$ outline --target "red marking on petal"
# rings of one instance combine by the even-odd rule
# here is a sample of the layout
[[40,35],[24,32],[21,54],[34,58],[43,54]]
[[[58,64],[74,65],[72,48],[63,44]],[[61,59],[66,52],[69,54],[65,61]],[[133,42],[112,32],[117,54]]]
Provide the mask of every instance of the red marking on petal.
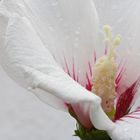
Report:
[[79,84],[79,74],[77,74],[77,76],[76,80]]
[[140,120],[140,111],[139,107],[134,111],[132,112],[127,115],[124,116],[117,121],[123,120],[127,122],[130,121],[127,119],[131,118],[129,119],[135,119]]
[[94,64],[96,61],[96,51],[94,49],[93,59],[94,57]]
[[140,106],[136,108],[138,109],[136,110],[139,110],[140,112]]
[[139,110],[140,107],[136,107],[138,108],[134,111],[130,113],[129,114],[129,115],[134,114],[132,115],[136,114],[138,115],[139,113],[140,115],[140,108]]
[[140,76],[136,82],[135,82],[121,94],[118,98],[116,106],[115,120],[117,120],[124,116],[124,115],[128,113],[128,112],[131,107],[132,102],[140,85]]
[[[92,79],[92,67],[90,62],[88,62],[88,69],[86,73],[86,81],[87,79],[86,89],[90,91],[92,90],[91,77]],[[94,60],[93,65],[94,65],[96,61],[96,51],[94,49],[93,58],[93,62]],[[90,73],[90,75],[87,74]]]
[[124,66],[124,63],[122,59],[119,64],[117,69],[119,70],[123,67],[121,66]]
[[77,120],[86,128],[90,129],[94,126],[93,125],[90,120],[90,118],[88,112],[85,112],[83,107],[79,104],[75,104],[73,105],[72,106],[72,107],[74,111],[76,116],[77,116]]
[[66,72],[69,76],[70,74],[70,72],[67,61],[64,55],[64,59],[66,68]]
[[73,59],[72,68],[72,72],[70,72],[70,68],[69,67],[66,59],[64,55],[64,57],[65,67],[67,68],[62,68],[66,70],[64,71],[72,78],[74,78],[72,79],[78,82],[79,82],[79,77],[78,73],[76,74],[75,66],[74,57]]
[[108,51],[108,47],[106,45],[104,53],[106,55]]
[[92,85],[90,79],[88,75],[88,73],[86,73],[87,83],[86,85],[86,89],[90,91],[92,90]]
[[121,61],[117,69],[118,69],[117,74],[115,79],[116,89],[117,93],[121,93],[117,90],[119,90],[120,84],[121,81],[125,72],[126,71],[125,66],[123,61]]
[[76,73],[75,69],[74,58],[73,59],[73,66],[72,70],[73,68],[72,72],[73,70],[73,74],[72,78],[76,81]]
[[112,120],[116,123],[119,122],[123,122],[127,120],[124,120],[124,116],[123,118],[121,118],[118,120]]
[[125,71],[124,68],[125,67],[122,67],[117,76],[115,82],[118,84],[119,83],[123,73]]
[[120,82],[122,78],[124,73],[125,73],[125,69],[126,70],[124,66],[119,70],[119,71],[117,75],[115,80],[116,86],[116,91],[118,89],[119,85]]
[[88,64],[89,68],[90,76],[92,76],[92,67],[89,61]]
[[140,113],[134,112],[133,115],[140,115]]
[[124,118],[129,118],[136,119],[140,120],[140,118],[138,117],[128,115],[123,117]]

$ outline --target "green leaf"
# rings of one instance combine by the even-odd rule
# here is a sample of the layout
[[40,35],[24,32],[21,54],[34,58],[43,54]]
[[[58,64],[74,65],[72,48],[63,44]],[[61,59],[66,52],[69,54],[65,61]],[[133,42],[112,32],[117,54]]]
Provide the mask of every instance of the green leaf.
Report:
[[89,130],[85,128],[81,125],[78,123],[77,122],[76,128],[77,126],[77,130],[75,130],[75,135],[73,136],[77,136],[82,140],[111,140],[111,139],[107,133],[106,131],[98,130],[94,128],[90,130]]

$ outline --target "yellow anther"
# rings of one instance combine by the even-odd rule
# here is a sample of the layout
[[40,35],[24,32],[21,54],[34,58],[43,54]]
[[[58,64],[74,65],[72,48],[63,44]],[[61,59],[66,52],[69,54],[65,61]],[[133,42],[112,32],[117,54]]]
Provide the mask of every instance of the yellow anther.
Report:
[[117,35],[114,40],[114,44],[115,46],[119,46],[121,43],[122,39],[120,35]]
[[104,25],[104,31],[107,35],[111,30],[111,27],[108,25]]
[[122,36],[118,35],[114,38],[113,37],[112,31],[110,26],[109,25],[105,25],[104,27],[105,37],[105,42],[108,49],[108,51],[107,56],[108,60],[114,58],[112,57],[116,58],[115,57],[116,52],[115,54],[115,48],[120,45],[121,41],[121,37]]
[[105,38],[112,40],[112,30],[110,26],[108,25],[106,25],[104,26]]

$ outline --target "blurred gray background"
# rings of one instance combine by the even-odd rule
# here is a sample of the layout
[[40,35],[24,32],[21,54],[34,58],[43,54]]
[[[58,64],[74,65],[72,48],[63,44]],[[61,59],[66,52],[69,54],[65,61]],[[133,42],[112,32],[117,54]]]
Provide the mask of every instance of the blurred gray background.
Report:
[[56,110],[43,103],[33,94],[25,90],[20,87],[9,78],[1,68],[0,69],[0,140],[77,140],[79,139],[73,136],[72,136],[74,132],[75,128],[75,120],[68,114],[67,113]]

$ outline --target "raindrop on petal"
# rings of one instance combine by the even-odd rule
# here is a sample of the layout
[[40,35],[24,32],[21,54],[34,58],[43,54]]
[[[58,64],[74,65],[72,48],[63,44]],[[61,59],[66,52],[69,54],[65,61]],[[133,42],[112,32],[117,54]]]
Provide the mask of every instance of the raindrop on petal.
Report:
[[58,4],[58,0],[53,0],[52,5],[52,6],[56,6]]
[[27,90],[30,91],[34,89],[32,87],[28,87]]

